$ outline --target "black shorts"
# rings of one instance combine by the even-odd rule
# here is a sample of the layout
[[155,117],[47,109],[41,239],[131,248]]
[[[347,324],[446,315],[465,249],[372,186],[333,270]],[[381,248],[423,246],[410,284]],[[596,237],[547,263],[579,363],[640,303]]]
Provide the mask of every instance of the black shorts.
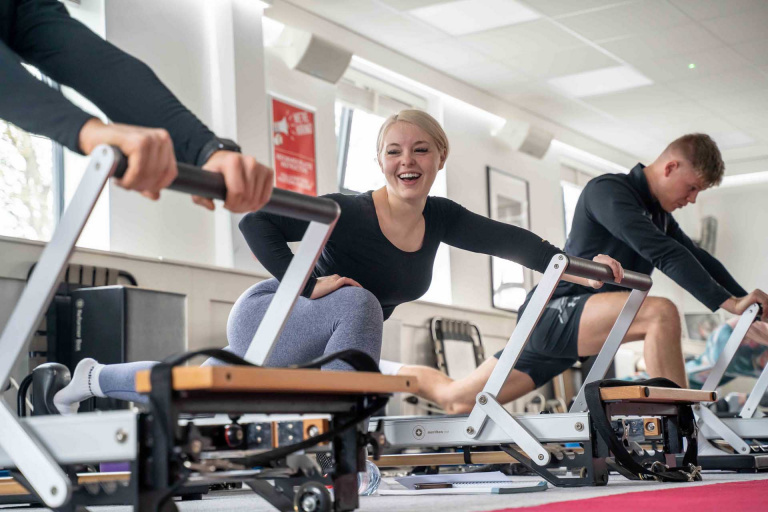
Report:
[[[534,329],[514,368],[527,374],[531,377],[537,387],[544,385],[553,378],[572,366],[579,359],[578,352],[578,331],[581,317],[585,303],[593,294],[558,297],[547,304],[538,323]],[[502,352],[498,352],[495,357],[499,358]]]

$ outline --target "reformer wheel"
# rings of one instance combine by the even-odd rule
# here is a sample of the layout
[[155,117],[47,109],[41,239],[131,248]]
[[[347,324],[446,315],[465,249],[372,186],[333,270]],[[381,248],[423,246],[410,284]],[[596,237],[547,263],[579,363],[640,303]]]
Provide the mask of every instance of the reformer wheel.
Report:
[[332,509],[332,499],[330,493],[326,487],[319,483],[310,481],[304,483],[300,486],[295,494],[294,503],[294,510],[298,512],[330,512]]

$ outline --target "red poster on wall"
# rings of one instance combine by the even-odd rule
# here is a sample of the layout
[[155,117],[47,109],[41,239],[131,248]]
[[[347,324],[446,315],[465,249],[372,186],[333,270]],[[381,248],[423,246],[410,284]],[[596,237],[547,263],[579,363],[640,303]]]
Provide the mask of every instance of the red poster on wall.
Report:
[[273,161],[277,187],[313,196],[317,196],[316,175],[314,113],[307,109],[290,104],[273,97],[271,113],[272,129]]

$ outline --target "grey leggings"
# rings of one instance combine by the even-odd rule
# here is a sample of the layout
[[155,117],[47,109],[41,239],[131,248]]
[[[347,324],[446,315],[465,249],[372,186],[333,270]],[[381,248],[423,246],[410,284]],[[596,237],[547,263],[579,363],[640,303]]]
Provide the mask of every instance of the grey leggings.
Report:
[[[378,362],[382,343],[383,314],[380,304],[372,293],[362,288],[347,286],[316,300],[299,297],[282,333],[265,366],[280,367],[304,363],[326,354],[352,348],[365,352]],[[240,356],[244,356],[279,284],[276,279],[269,279],[253,286],[240,296],[230,312],[227,327],[228,350]],[[146,403],[146,397],[135,393],[135,375],[137,371],[149,369],[158,363],[149,361],[108,365],[103,368],[99,377],[99,384],[103,393],[109,397]],[[335,361],[322,367],[331,370],[352,370],[346,363]],[[215,360],[210,359],[203,364],[221,364]]]

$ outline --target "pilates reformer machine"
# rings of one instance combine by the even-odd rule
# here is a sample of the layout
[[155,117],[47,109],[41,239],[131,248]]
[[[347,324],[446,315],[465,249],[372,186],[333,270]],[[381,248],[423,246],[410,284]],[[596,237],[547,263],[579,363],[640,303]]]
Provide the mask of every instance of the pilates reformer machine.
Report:
[[[760,402],[768,389],[768,365],[761,373],[739,413],[731,417],[721,417],[707,407],[701,406],[693,406],[700,432],[699,441],[699,461],[704,470],[768,471],[768,420],[759,409]],[[712,392],[716,390],[752,323],[759,317],[760,309],[759,304],[753,304],[741,316],[726,344],[704,383],[702,390]]]
[[[376,362],[353,350],[334,355],[357,368],[371,373],[329,372],[318,369],[329,357],[312,362],[305,369],[268,369],[259,367],[268,357],[341,212],[335,202],[275,189],[265,211],[309,221],[307,230],[243,361],[220,349],[197,352],[238,366],[178,367],[190,354],[136,375],[137,391],[149,394],[148,411],[127,410],[18,418],[0,399],[0,468],[11,470],[11,478],[0,478],[0,504],[40,503],[56,510],[74,510],[91,505],[131,505],[142,511],[176,510],[172,497],[186,486],[198,487],[225,482],[241,482],[281,511],[355,510],[358,506],[358,471],[364,471],[367,444],[376,454],[382,440],[364,430],[364,421],[383,406],[392,392],[417,391],[415,379],[380,375]],[[0,383],[7,383],[15,362],[33,335],[97,198],[109,177],[125,173],[126,159],[114,148],[102,145],[94,151],[78,189],[41,256],[0,338]],[[226,192],[222,176],[179,163],[179,175],[169,189],[224,200]],[[82,468],[103,463],[128,463],[129,471],[110,473],[78,473]],[[264,414],[319,415],[329,419],[282,422],[260,419]],[[329,454],[333,463],[326,477],[311,452]],[[224,423],[204,418],[205,414],[225,419]],[[333,485],[333,497],[326,488]]]
[[[696,428],[690,405],[717,400],[714,391],[700,391],[654,386],[651,380],[648,384],[617,387],[601,387],[601,383],[622,341],[651,288],[652,280],[647,275],[626,271],[621,283],[614,283],[612,270],[607,265],[558,254],[551,261],[482,391],[477,395],[474,407],[469,415],[373,418],[368,429],[385,434],[387,454],[408,448],[410,453],[385,455],[376,463],[381,467],[447,465],[477,463],[519,463],[556,486],[606,485],[610,469],[632,479],[655,477],[676,465],[676,455],[685,452],[684,463],[670,479],[682,481],[700,478],[695,449]],[[512,370],[558,283],[565,274],[599,280],[621,286],[632,290],[593,365],[567,414],[512,415],[495,399]],[[434,453],[435,449],[459,448],[464,454]],[[498,451],[472,451],[472,447],[495,447]],[[424,453],[411,453],[418,449]]]

